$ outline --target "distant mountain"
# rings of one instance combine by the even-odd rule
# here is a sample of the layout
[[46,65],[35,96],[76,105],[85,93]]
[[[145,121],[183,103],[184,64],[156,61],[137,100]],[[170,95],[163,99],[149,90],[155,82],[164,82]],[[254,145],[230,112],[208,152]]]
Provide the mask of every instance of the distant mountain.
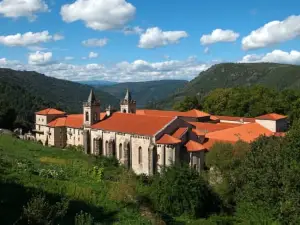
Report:
[[[90,91],[92,87],[90,86],[46,76],[37,72],[23,71],[18,71],[0,68],[0,127],[3,126],[3,120],[5,123],[6,117],[10,114],[7,110],[15,110],[16,116],[24,125],[28,120],[32,125],[34,112],[45,107],[56,107],[71,113],[82,113],[82,103],[87,100]],[[117,107],[119,103],[119,100],[113,96],[99,89],[95,89],[96,97],[101,100],[101,104],[103,108],[109,104]]]
[[88,81],[78,81],[78,83],[83,84],[84,84],[96,87],[99,86],[108,86],[113,85],[118,83],[116,82],[101,80],[90,80]]
[[133,97],[137,102],[137,107],[142,108],[140,107],[145,107],[148,105],[166,98],[179,89],[184,87],[188,82],[184,80],[161,80],[159,81],[133,82],[120,83],[113,85],[100,87],[102,88],[100,89],[111,94],[117,98],[122,99],[125,95],[126,89],[129,88],[131,92]]
[[175,102],[181,101],[186,96],[194,96],[197,94],[202,95],[208,93],[208,92],[217,88],[224,88],[240,86],[249,86],[257,84],[279,90],[290,88],[295,89],[300,87],[300,66],[283,64],[267,63],[221,63],[213,66],[207,70],[202,72],[181,89],[170,97],[160,102],[160,106],[164,108],[171,108]]

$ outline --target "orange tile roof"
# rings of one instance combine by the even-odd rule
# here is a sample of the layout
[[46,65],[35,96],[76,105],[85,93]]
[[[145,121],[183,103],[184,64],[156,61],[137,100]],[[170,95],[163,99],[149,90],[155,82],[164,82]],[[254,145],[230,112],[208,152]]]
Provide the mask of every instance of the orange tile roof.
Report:
[[283,137],[287,134],[284,132],[276,132],[275,131],[274,136],[279,137]]
[[173,120],[176,118],[174,117],[166,117],[150,116],[131,114],[122,113],[116,112],[109,117],[97,123],[92,126],[93,129],[99,129],[118,132],[137,134],[144,135],[149,135],[151,136],[155,134]]
[[168,134],[164,134],[160,139],[155,142],[158,144],[177,144],[181,143],[181,140],[172,136],[171,136]]
[[220,119],[216,116],[211,115],[210,118],[210,120],[218,120]]
[[256,117],[256,119],[263,120],[274,120],[274,121],[286,118],[288,117],[286,116],[275,113],[270,113],[268,114],[267,114]]
[[[66,115],[68,116],[58,118],[54,120],[49,123],[48,122],[48,126],[53,127],[61,127],[65,126],[66,127],[77,128],[81,128],[83,125],[83,114],[73,114],[69,115]],[[100,113],[100,119],[103,119],[106,115],[106,113]]]
[[180,139],[185,132],[186,132],[188,128],[184,127],[186,128],[178,128],[172,135],[173,137],[178,138]]
[[49,108],[36,112],[37,115],[60,115],[65,114],[65,112],[52,108]]
[[236,122],[240,122],[242,120],[245,122],[250,122],[248,123],[255,122],[255,118],[240,117],[230,116],[215,116],[217,117],[221,120],[224,120]]
[[201,144],[195,141],[191,140],[189,140],[185,145],[185,146],[189,152],[200,151],[205,150],[205,147]]
[[223,123],[214,123],[196,122],[188,122],[191,124],[195,126],[197,130],[201,131],[205,133],[212,132],[220,130],[222,130],[234,127],[241,126],[241,124],[237,124]]
[[205,136],[205,132],[201,131],[197,129],[192,129],[192,133],[193,132],[198,136]]
[[239,140],[242,140],[246,142],[251,142],[255,140],[257,138],[262,135],[268,136],[272,136],[273,132],[256,123],[250,123],[227,129],[226,130],[226,131],[222,130],[213,132],[206,134],[206,137],[210,139],[216,139],[222,141],[230,141],[235,142]]
[[149,115],[165,117],[173,117],[177,116],[186,117],[194,117],[196,118],[210,116],[209,114],[195,109],[184,112],[174,111],[156,110],[150,110],[144,109],[142,110],[138,110],[137,109],[136,114],[141,115]]
[[208,139],[202,144],[205,148],[206,149],[208,150],[216,143],[222,142],[229,143],[233,144],[237,142],[232,141],[228,141],[215,139]]

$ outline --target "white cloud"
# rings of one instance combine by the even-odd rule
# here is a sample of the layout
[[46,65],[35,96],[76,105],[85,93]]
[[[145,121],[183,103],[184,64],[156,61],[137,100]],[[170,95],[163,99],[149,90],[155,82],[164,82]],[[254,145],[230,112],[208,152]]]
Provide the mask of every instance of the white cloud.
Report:
[[143,33],[140,37],[139,43],[138,47],[143,48],[154,48],[164,46],[166,45],[179,43],[180,39],[188,37],[188,34],[184,31],[163,31],[159,28],[158,27],[154,27],[152,28],[148,28],[145,33]]
[[63,5],[60,12],[62,17],[65,22],[70,23],[79,20],[83,20],[86,26],[95,30],[109,30],[123,27],[127,23],[132,20],[136,12],[136,8],[125,0],[76,0],[74,3],[70,4]]
[[205,47],[204,52],[206,54],[210,53],[208,52],[210,51],[208,47]]
[[287,52],[280,50],[275,50],[271,52],[264,55],[251,54],[244,56],[242,60],[240,62],[244,63],[263,62],[283,63],[286,64],[300,64],[300,52],[295,50],[289,51],[291,52]]
[[63,63],[44,63],[44,67],[37,64],[23,64],[19,62],[18,63],[5,59],[2,65],[0,59],[0,67],[6,67],[19,70],[23,70],[36,71],[51,76],[62,79],[77,81],[78,80],[100,80],[100,79],[120,82],[133,81],[140,81],[164,79],[180,79],[191,80],[202,71],[208,69],[213,63],[207,63],[199,62],[195,57],[191,57],[185,60],[169,60],[158,62],[149,62],[140,59],[130,62],[125,61],[109,66],[110,67],[100,64],[93,64],[79,65]]
[[0,14],[1,14],[5,17],[15,18],[22,17],[26,17],[30,20],[32,21],[36,19],[36,14],[42,12],[46,12],[48,11],[48,7],[44,0],[4,0],[0,2]]
[[138,34],[142,34],[144,30],[145,29],[143,29],[138,26],[132,27],[126,26],[128,27],[123,28],[123,32],[125,35]]
[[108,41],[108,39],[106,38],[102,38],[104,39],[90,39],[82,41],[82,44],[87,47],[102,47],[106,45],[107,45]]
[[63,40],[64,38],[64,36],[60,34],[54,34],[53,36],[53,40],[56,41]]
[[63,59],[68,60],[73,60],[75,58],[71,56],[67,56]]
[[40,46],[28,46],[27,49],[31,51],[42,51],[47,50],[47,48]]
[[34,53],[30,53],[28,59],[28,63],[32,65],[46,65],[50,63],[52,59],[52,52],[42,52],[38,51]]
[[291,16],[282,21],[272,21],[266,24],[258,29],[253,31],[247,36],[242,39],[242,48],[245,50],[256,49],[261,48],[286,41],[291,40],[297,37],[300,37],[300,15],[298,16]]
[[90,52],[88,57],[91,58],[97,58],[98,57],[98,53],[92,52]]
[[200,39],[200,41],[202,45],[206,45],[213,44],[219,42],[232,42],[236,41],[239,36],[239,33],[237,33],[231,30],[214,29],[211,34],[209,34],[203,35]]
[[50,41],[54,41],[58,40],[56,35],[50,35],[48,31],[41,31],[43,32],[32,33],[34,32],[29,32],[22,34],[18,33],[14,35],[2,36],[0,36],[0,44],[5,45],[10,47],[19,46],[26,46],[35,45],[41,43],[45,43]]

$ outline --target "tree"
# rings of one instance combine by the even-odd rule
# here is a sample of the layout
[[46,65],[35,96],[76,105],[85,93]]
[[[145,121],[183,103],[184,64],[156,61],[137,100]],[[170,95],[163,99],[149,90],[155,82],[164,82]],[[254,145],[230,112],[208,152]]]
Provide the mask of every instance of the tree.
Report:
[[155,177],[152,186],[152,192],[151,197],[156,208],[157,209],[175,216],[186,214],[192,217],[203,217],[209,214],[218,210],[218,201],[205,181],[199,174],[197,171],[186,166],[179,167],[175,166],[167,167],[162,174]]
[[208,178],[214,190],[219,196],[222,201],[225,211],[233,211],[235,204],[235,194],[236,188],[235,179],[236,171],[243,162],[243,160],[248,152],[250,148],[249,144],[241,141],[234,144],[220,142],[213,145],[209,152],[206,154],[205,163],[210,169],[208,173]]
[[183,101],[182,101],[178,103],[177,103],[173,106],[174,110],[181,111],[186,111],[194,109],[201,109],[201,107],[198,100],[196,96],[192,97],[188,96],[186,96]]

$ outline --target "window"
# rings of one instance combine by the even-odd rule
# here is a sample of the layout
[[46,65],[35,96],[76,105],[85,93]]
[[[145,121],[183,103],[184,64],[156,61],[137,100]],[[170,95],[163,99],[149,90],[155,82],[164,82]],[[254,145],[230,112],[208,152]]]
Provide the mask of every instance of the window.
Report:
[[138,152],[138,163],[141,164],[142,164],[142,147],[139,147]]
[[89,120],[89,113],[87,112],[85,112],[85,119],[87,123]]
[[123,109],[123,113],[126,113],[126,109]]
[[60,128],[60,133],[62,133],[62,128]]
[[122,147],[122,143],[120,143],[119,146],[119,159],[122,159],[122,154],[123,148]]
[[75,129],[73,129],[73,134],[75,134]]
[[78,136],[78,141],[79,143],[80,139]]
[[78,135],[80,135],[80,130],[78,130]]
[[108,153],[108,141],[106,141],[105,144],[105,152],[107,156]]
[[97,113],[95,111],[94,116],[94,121],[97,121]]

